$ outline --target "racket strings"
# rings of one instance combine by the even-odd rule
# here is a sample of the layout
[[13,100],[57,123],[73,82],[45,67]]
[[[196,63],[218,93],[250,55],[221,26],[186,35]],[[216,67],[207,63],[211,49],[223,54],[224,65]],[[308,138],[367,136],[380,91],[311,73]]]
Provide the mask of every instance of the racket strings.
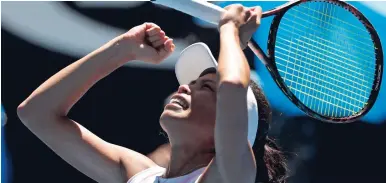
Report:
[[[304,27],[304,24],[299,24],[299,22],[305,22],[307,26],[309,24],[314,26],[314,25],[318,27],[319,28],[324,29],[324,30],[329,32],[336,31],[336,30],[329,29],[325,27],[320,27],[322,26],[318,25],[315,23],[302,18],[305,15],[302,15],[302,17],[296,15],[296,14],[289,13],[284,17],[283,18],[284,20],[289,21],[292,23],[294,23]],[[369,45],[363,42],[356,40],[359,38],[364,37],[359,35],[359,37],[351,37],[347,35],[340,32],[336,32],[338,36],[342,36],[347,38],[353,41],[364,44],[364,46],[372,46],[374,45]],[[298,19],[298,21],[292,21],[286,17],[289,15],[291,15],[291,19],[292,18]],[[355,47],[364,50],[362,51],[369,52],[368,50],[362,48],[362,47],[357,46]],[[325,35],[325,33],[323,32],[318,32],[320,33]],[[317,31],[317,29],[313,29],[313,31]],[[320,21],[320,19],[315,19],[318,21]],[[304,14],[303,12],[300,13]],[[338,28],[340,27],[335,27]],[[344,28],[343,30],[345,30]],[[368,41],[367,39],[366,41]]]
[[[320,65],[327,67],[330,69],[335,70],[333,71],[325,70],[330,74],[336,76],[341,78],[339,79],[347,79],[343,76],[337,74],[334,72],[338,72],[343,74],[347,74],[347,76],[355,77],[355,76],[345,73],[340,70],[325,64],[322,63],[324,62],[319,62]],[[281,49],[279,50],[283,50],[286,52],[281,52],[278,50],[275,51],[275,53],[285,56],[287,56],[285,54],[290,50],[287,50],[277,45],[276,44],[276,48]],[[310,67],[313,67],[317,69],[323,69],[316,65],[306,62],[304,64]],[[353,83],[357,84],[364,87],[368,87],[368,85],[365,85],[362,83],[357,82],[353,80],[348,79],[350,81]],[[298,56],[308,60],[311,61],[317,62],[317,60],[314,60],[302,55],[298,55]],[[324,76],[341,83],[342,85],[346,84],[339,80],[337,80],[326,75],[322,75]],[[290,58],[295,60],[296,61],[301,61],[301,60],[294,57],[290,57]],[[276,57],[286,62],[288,61],[279,56]],[[366,91],[354,86],[354,88],[360,90],[364,92],[366,92]],[[300,65],[296,65],[295,63],[295,66],[302,67],[305,69],[308,69]],[[368,82],[368,84],[373,84],[369,82],[362,79],[361,80],[361,81]],[[320,55],[320,53],[313,50],[310,51],[314,52]],[[303,54],[314,56],[307,52]],[[322,59],[321,60],[328,62],[330,61],[323,59]],[[342,89],[347,91],[350,92],[349,90],[342,88]],[[354,94],[362,96],[356,93],[351,91]],[[300,45],[300,47],[307,48],[304,46]],[[311,72],[315,72],[316,75],[316,71],[310,70]],[[280,45],[282,44],[284,44],[280,42],[276,42],[279,43]],[[296,51],[299,51],[299,49],[296,49]],[[363,97],[363,96],[361,97],[365,98],[367,97]]]
[[[326,102],[325,95],[322,95],[326,92],[324,90],[323,92],[323,87],[318,87],[316,88],[320,88],[321,91],[322,89],[322,93],[319,93],[320,97],[324,98],[323,99],[319,101],[317,101],[318,103],[316,111],[323,112],[320,110],[324,108],[322,106],[323,104],[327,105],[331,102]],[[316,78],[320,78],[316,81],[316,83],[318,86],[323,86],[320,81],[323,79],[323,73],[318,73]],[[318,60],[318,65],[319,63],[320,67],[323,67],[323,65],[322,66]],[[322,25],[319,25],[317,26],[322,27]],[[318,94],[316,93],[312,92],[314,93],[312,94]],[[341,99],[344,101],[346,100]],[[332,106],[335,107],[335,106],[336,105]],[[324,70],[323,68],[321,69]]]
[[[290,15],[292,15],[291,18],[295,18],[300,20],[301,22],[305,21],[307,26],[309,24],[313,25],[317,25],[319,29],[320,28],[325,29],[325,31],[333,32],[334,31],[336,33],[340,36],[342,36],[346,37],[351,40],[356,41],[357,41],[358,38],[368,38],[367,40],[367,41],[371,41],[368,37],[370,36],[367,36],[359,35],[359,37],[349,37],[345,34],[341,33],[341,31],[338,31],[325,28],[327,27],[322,27],[313,22],[310,22],[300,17],[290,13],[287,13],[285,17],[282,18],[292,23],[294,23],[303,27],[305,27],[305,25],[304,24],[300,24],[299,21],[293,21],[287,18],[287,14]],[[369,52],[368,49],[363,49],[363,48],[356,45],[356,44],[352,45],[357,49],[361,49],[362,51],[367,52],[371,55],[374,56],[374,52]],[[294,11],[299,12],[303,14],[305,14],[301,16],[307,15],[308,16],[310,15],[303,12],[304,11],[299,11],[295,9],[294,10]],[[360,43],[366,44],[363,46],[368,46],[372,47],[375,45],[371,44],[371,45],[362,42]],[[317,32],[323,35],[327,35],[323,32]],[[322,20],[320,19],[316,19],[320,22]],[[334,25],[338,28],[342,26],[340,26]],[[372,57],[371,60],[374,60],[374,57]],[[313,29],[313,31],[318,31],[315,29]],[[329,42],[332,44],[336,44],[337,43],[333,43]],[[366,32],[367,34],[369,33],[367,32]],[[305,6],[300,6],[303,7]],[[311,8],[306,8],[309,9]],[[332,23],[327,23],[330,24]],[[342,29],[345,30],[347,29]],[[313,11],[315,11],[314,9]],[[329,17],[331,17],[330,15]]]
[[[372,88],[375,73],[374,53],[363,48],[363,46],[374,48],[372,41],[364,27],[351,13],[339,6],[323,2],[303,3],[296,7],[291,9],[283,16],[277,33],[275,49],[275,60],[279,73],[288,87],[292,92],[301,102],[312,110],[325,116],[338,117],[351,116],[361,111],[366,104]],[[336,17],[344,17],[345,21]],[[358,31],[365,34],[357,34]]]
[[[335,28],[342,29],[342,30],[354,35],[355,36],[360,36],[362,35],[355,32],[353,32],[347,29],[341,28],[340,26],[332,24],[328,22],[325,23]],[[349,39],[353,39],[352,40],[365,45],[366,46],[373,46],[371,45],[366,45],[366,43],[353,38],[348,37]],[[307,14],[302,11],[296,10],[293,11],[300,13],[298,14],[303,14],[303,16],[307,16]],[[310,17],[317,20],[318,21],[324,21],[316,17]],[[366,41],[370,40],[371,42],[371,39],[367,39]],[[322,14],[320,15],[325,15],[323,14]],[[368,33],[367,31],[366,33]]]
[[[315,38],[319,39],[328,43],[328,44],[332,44],[338,46],[338,47],[342,46],[338,44],[322,38],[318,36],[315,35]],[[293,21],[285,17],[283,17],[284,20],[289,21],[292,23],[296,24],[305,28],[308,28],[301,24],[296,21]],[[356,45],[352,45],[357,49],[359,49],[363,51],[368,53],[372,54],[374,53],[367,50],[368,49],[363,49],[363,48]],[[314,29],[312,31],[318,32],[317,33],[322,35],[326,35],[325,33]],[[353,56],[346,52],[340,51],[342,50],[336,50],[342,53],[347,54],[349,56]],[[374,57],[370,57],[369,55],[361,54],[364,56],[368,57],[370,59],[374,59]],[[302,20],[303,20],[302,18],[295,16],[292,17]],[[303,30],[299,29],[298,29],[300,32],[305,33]],[[289,24],[282,23],[281,24],[289,26],[287,25]],[[358,58],[357,56],[356,58]]]
[[[363,77],[367,77],[367,79],[371,79],[373,78],[375,74],[374,72],[376,68],[375,69],[374,64],[372,67],[374,70],[373,72],[368,72],[370,71],[365,70],[366,74],[362,74],[358,72],[363,71],[362,67],[363,67],[363,63],[362,65],[357,67],[351,64],[345,63],[343,64],[346,64],[354,69],[349,71],[356,72]],[[343,53],[345,53],[340,50],[335,50],[341,53],[336,54],[332,52],[325,50],[319,50],[321,51],[325,51],[337,57],[344,59],[353,63],[357,63],[356,62],[346,57],[343,57],[338,54]],[[298,39],[295,39],[301,42],[302,42],[308,46],[315,47],[316,49],[320,49],[319,47],[312,45],[314,44],[307,43]],[[323,65],[338,72],[343,73],[340,70],[327,65]],[[328,60],[322,59],[322,60],[330,63],[338,67],[343,67],[343,66],[335,64],[334,62],[329,62]],[[330,58],[338,62],[342,62],[343,61],[334,58],[327,55],[326,57]],[[317,42],[313,40],[306,37],[303,37],[314,43],[318,43]],[[280,37],[277,38],[283,40],[281,41],[290,42],[286,39],[284,39]],[[276,47],[285,51],[289,51],[279,46],[276,46]],[[331,48],[333,48],[329,46],[319,42],[321,44],[326,47]],[[371,80],[367,80],[361,79],[361,82],[367,82]],[[282,28],[282,30],[289,32],[291,32],[287,29]],[[277,43],[281,44],[285,44],[280,41],[277,41]],[[310,51],[320,54],[322,53],[318,52],[317,52],[313,50]],[[354,58],[359,59],[361,58],[352,55],[352,57],[356,57]],[[365,87],[363,83],[356,83]],[[301,46],[301,47],[305,48],[306,46],[305,45]],[[353,76],[351,74],[347,73],[349,76]],[[365,62],[367,61],[363,59],[362,59],[361,60]],[[281,24],[289,26],[288,25],[284,23]],[[305,56],[299,55],[303,58]],[[316,36],[314,37],[318,38],[320,37]],[[310,54],[308,53],[304,53],[308,55]],[[374,57],[370,59],[374,60]],[[294,33],[295,34],[299,35],[300,34]],[[364,66],[369,68],[369,66]],[[343,76],[339,76],[337,77],[341,77]],[[306,56],[305,59],[307,59]],[[354,71],[357,70],[359,70],[358,71]],[[334,74],[334,72],[331,73]],[[323,40],[326,41],[328,40]],[[334,44],[336,43],[331,43]]]
[[[339,53],[337,54],[330,52],[329,53],[342,58],[343,59],[347,59],[347,61],[349,61],[353,63],[358,63],[346,57],[343,57],[339,55]],[[359,57],[349,54],[338,49],[334,49],[339,52],[348,55],[346,56],[351,56],[357,59],[361,59]],[[293,21],[287,18],[283,17],[283,19],[285,19],[290,22],[304,27],[307,28],[302,24],[298,23],[297,21]],[[321,38],[318,36],[312,36],[318,39],[320,39],[327,42],[329,44],[333,44],[339,46],[338,44],[337,44]],[[372,57],[362,54],[364,56],[368,57],[368,59],[372,60],[376,59],[374,57],[373,51],[372,53],[371,51]],[[287,31],[291,33],[292,34],[294,34],[301,35],[293,32],[283,28],[281,28],[285,31]],[[308,38],[309,37],[305,37],[303,38],[308,39],[315,43],[318,43],[318,42]],[[294,28],[298,31],[303,31],[293,26],[290,26],[290,27]],[[284,25],[288,26],[290,25],[283,23],[281,23],[281,25]],[[333,48],[325,44],[323,45],[328,47],[329,48]],[[361,60],[367,62],[369,62],[364,59]],[[317,33],[324,34],[323,32],[319,32]],[[363,67],[363,63],[362,65],[358,66],[359,67]],[[375,69],[374,64],[373,66],[370,66]],[[319,45],[320,44],[324,44],[320,42],[319,40]],[[362,49],[361,47],[357,47],[357,48]],[[369,73],[374,74],[374,72],[371,72]],[[295,16],[293,17],[300,18],[296,16]],[[356,66],[350,65],[351,66],[355,67]],[[371,67],[369,66],[365,65],[368,67]],[[303,33],[305,33],[304,30]],[[355,45],[354,45],[352,46],[357,46]],[[373,64],[375,63],[373,62],[372,62]],[[314,31],[316,31],[315,29]],[[367,49],[366,51],[368,51]],[[370,61],[369,63],[371,63]],[[364,52],[364,49],[363,50]]]
[[[342,42],[345,43],[344,45],[348,46],[347,43],[349,42]],[[347,112],[345,111],[343,111],[343,115],[346,115],[345,113]],[[341,112],[340,110],[339,115],[342,115],[342,111]],[[332,10],[331,13],[332,11],[331,15],[333,12],[334,8],[330,9]],[[349,107],[348,107],[346,104],[345,107],[346,107],[351,108]],[[371,83],[368,85],[371,86]],[[346,30],[348,29],[344,29],[342,30]],[[357,111],[361,111],[359,110],[361,109],[357,110]],[[331,17],[333,16],[328,16]],[[329,20],[331,20],[330,18]],[[350,92],[349,94],[351,94]],[[366,95],[366,92],[365,93]],[[350,102],[351,104],[351,101]]]
[[[297,78],[297,81],[291,80],[292,79],[287,79],[285,80],[293,83],[297,83],[296,84],[301,86],[302,87],[306,88],[314,92],[316,92],[320,94],[320,95],[329,96],[330,98],[334,98],[336,100],[351,106],[354,108],[360,109],[363,107],[361,107],[365,102],[354,98],[344,94],[345,93],[338,93],[354,100],[358,102],[363,104],[361,105],[356,105],[342,99],[336,97],[330,94],[325,94],[324,91],[315,89],[315,88],[305,85],[301,83],[299,83],[298,79],[302,79],[303,78],[289,73],[287,72],[281,71],[293,77]],[[336,92],[327,87],[321,87],[326,90],[330,90],[334,92]],[[303,92],[301,90],[297,90],[296,88],[292,89],[295,90],[299,92]],[[321,99],[319,100],[323,100],[324,102],[328,102],[325,100]],[[324,80],[319,79],[318,82]],[[308,95],[311,96],[313,95]]]
[[[349,79],[348,80],[364,87],[368,87],[368,84],[372,84],[373,83],[369,83],[372,78],[375,74],[372,72],[366,71],[367,75],[359,73],[362,69],[358,67],[354,67],[355,69],[356,70],[351,69],[347,69],[353,72],[355,72],[359,75],[363,76],[363,79],[359,79],[360,83]],[[340,65],[325,59],[321,58],[321,60],[322,60],[329,63],[334,66],[328,66],[330,65],[321,63],[322,65],[327,67],[332,70],[331,74],[339,77],[343,77],[345,76],[340,76],[335,73],[336,72],[340,73],[347,76],[356,77],[351,74],[347,72],[347,73],[341,71],[339,68],[346,69],[346,68],[344,68]],[[278,38],[277,44],[279,44],[275,47],[277,48],[284,51],[284,54],[289,51],[278,45],[285,45],[285,43],[282,43],[279,39],[287,43],[291,41],[282,38]],[[305,48],[308,46],[314,47],[312,44],[306,43],[303,41],[296,39],[300,42],[302,42],[307,45],[301,45],[300,47]],[[315,50],[311,50],[312,53],[321,54],[318,49],[318,47],[315,47],[316,51]],[[338,62],[342,62],[341,61],[329,56],[326,56]],[[305,56],[301,55],[299,56],[305,59],[310,59]],[[310,53],[306,52],[305,55],[314,56]],[[278,49],[276,52],[280,54],[281,53]],[[308,63],[304,63],[311,66],[313,66],[312,65]],[[337,65],[337,68],[332,67]],[[353,65],[347,64],[351,67]],[[366,83],[366,85],[363,84]],[[313,61],[315,60],[310,60]]]
[[[347,76],[350,76],[355,78],[356,77],[350,74],[351,73],[344,72],[338,69],[346,69],[352,72],[356,72],[359,75],[365,77],[367,77],[367,79],[372,79],[376,73],[367,71],[365,72],[369,74],[370,75],[361,74],[360,72],[362,69],[358,67],[355,67],[358,71],[353,70],[349,68],[345,68],[340,64],[335,63],[326,59],[320,58],[323,61],[327,62],[334,66],[331,66],[327,65],[322,62],[319,63],[329,68],[330,69],[332,69],[331,74],[335,74],[335,72],[338,72],[343,74]],[[321,53],[317,51],[323,51],[325,50],[321,50],[319,47],[311,45],[312,44],[306,43],[308,47],[309,46],[310,46],[316,49],[315,50],[311,49],[309,50],[317,54],[321,55]],[[335,58],[330,56],[325,56],[339,63],[341,61]],[[368,87],[363,84],[350,80],[351,81],[362,86],[366,87]],[[285,50],[285,49],[279,46],[275,46],[278,48],[287,52],[290,50]],[[282,40],[287,43],[290,41],[281,38],[277,38]],[[306,55],[312,56],[312,57],[316,55],[312,55],[309,53],[303,53]],[[311,59],[307,57],[305,57],[307,56],[299,55],[302,57],[306,59]],[[369,80],[360,79],[362,80],[360,81],[368,82]],[[281,45],[286,44],[281,42],[276,42],[279,43]],[[305,46],[299,46],[306,49],[308,48]],[[296,41],[301,42],[305,42],[297,39],[294,40],[298,40]],[[340,68],[336,68],[332,67],[335,66]],[[347,66],[352,66],[349,64],[347,64]],[[311,60],[309,61],[313,61],[315,60]],[[344,76],[339,76],[342,77]]]
[[[300,7],[316,13],[319,14],[323,15],[331,19],[332,20],[336,20],[345,24],[353,28],[357,28],[355,29],[363,32],[361,33],[368,33],[366,29],[364,29],[362,25],[361,27],[353,25],[347,22],[336,17],[330,15],[323,12],[317,11],[313,9],[308,7],[309,6],[300,6]],[[350,30],[351,33],[356,34],[360,36],[362,35],[355,33],[357,32],[351,32]],[[336,5],[331,5],[332,8],[336,7],[334,6]],[[336,26],[334,25],[330,23],[332,26]],[[293,11],[297,11],[299,10],[295,10]],[[371,39],[368,40],[372,41]],[[338,27],[337,25],[336,27]]]
[[[303,69],[306,71],[313,72],[310,74],[308,74],[304,72],[298,72],[304,75],[302,76],[312,77],[317,74],[319,74],[326,78],[330,79],[336,82],[339,82],[339,84],[343,85],[347,84],[343,82],[332,77],[327,75],[328,74],[319,73],[313,69],[312,70],[305,67],[306,66],[297,65],[299,64],[289,62],[283,58],[277,56],[277,58],[283,61],[290,63],[294,65],[293,67],[298,67]],[[350,92],[350,94],[355,95],[357,95],[355,97],[363,98],[364,99],[368,99],[362,95],[342,87],[343,86],[336,86],[336,87],[347,92]],[[334,86],[335,84],[336,83],[329,82],[325,80],[317,80],[323,82],[325,85],[329,85]],[[333,91],[334,92],[350,97],[351,96],[345,95],[347,94],[342,93],[338,90],[334,90],[326,87],[326,88]],[[309,66],[313,67],[317,69],[321,69],[320,67],[305,63]],[[359,88],[355,88],[362,92],[366,93],[368,92]],[[300,62],[300,60],[293,57],[290,58]],[[296,69],[290,68],[287,66],[285,66],[289,69],[294,70],[292,71],[297,71]],[[289,72],[278,69],[284,73],[286,73],[290,74]],[[284,66],[282,63],[278,62],[277,64],[283,66]],[[301,79],[305,77],[303,77],[295,76]],[[358,99],[354,98],[351,99],[359,101]],[[325,87],[326,86],[323,86],[321,87]],[[282,54],[280,55],[285,55],[283,54]]]
[[[367,54],[361,54],[366,57],[370,57],[369,59],[374,60],[374,52],[369,52],[368,50],[361,48],[363,47],[358,46],[355,44],[353,44],[352,47],[354,47],[356,49],[360,49],[365,52],[367,52]],[[297,22],[299,21],[293,21],[289,19],[285,18],[282,18],[294,24],[296,24],[305,28],[308,28],[301,24]],[[328,35],[324,32],[316,30],[311,30],[313,31],[324,36]],[[332,44],[338,46],[343,46],[336,43],[332,43],[329,41],[325,39],[322,40],[325,41],[329,44]],[[346,54],[348,56],[353,56],[353,55],[350,54],[346,52],[344,52],[338,49],[336,49],[338,52]],[[316,38],[321,39],[323,39],[316,35],[315,36]],[[305,32],[301,30],[296,28],[299,31],[303,33]],[[354,62],[354,63],[356,62],[350,59],[347,61]],[[292,16],[299,19],[302,19],[296,16]],[[285,25],[290,26],[287,24],[283,23],[281,24]],[[372,59],[369,55],[370,53],[372,57]],[[351,49],[347,51],[352,51],[352,49]],[[354,56],[355,58],[359,58],[355,56]],[[332,31],[330,30],[325,30],[328,31]],[[344,34],[343,37],[346,37]],[[285,30],[284,27],[283,29]],[[295,34],[297,33],[292,33]],[[354,38],[349,38],[352,39]],[[346,59],[345,57],[344,59]]]
[[[366,75],[362,75],[363,78],[363,79],[361,80],[362,84],[365,78],[363,76],[364,76]],[[366,83],[368,86],[372,86],[372,83]],[[360,94],[364,94],[368,96],[370,95],[365,92]],[[366,78],[370,80],[368,81],[372,81],[372,78]],[[347,44],[349,43],[347,42],[343,42],[346,43],[346,46],[349,46]],[[366,103],[365,103],[363,104],[361,105],[364,106],[365,106]],[[371,90],[371,88],[366,88],[369,90]],[[367,100],[365,99],[363,100],[367,102]],[[342,114],[345,115],[345,112]],[[331,9],[334,10],[334,9],[335,8]],[[342,113],[338,114],[341,115],[341,114]],[[362,64],[363,66],[363,61]],[[372,60],[374,60],[373,58]],[[359,109],[358,111],[360,111]],[[363,70],[362,71],[363,73]],[[360,79],[360,76],[359,77]]]

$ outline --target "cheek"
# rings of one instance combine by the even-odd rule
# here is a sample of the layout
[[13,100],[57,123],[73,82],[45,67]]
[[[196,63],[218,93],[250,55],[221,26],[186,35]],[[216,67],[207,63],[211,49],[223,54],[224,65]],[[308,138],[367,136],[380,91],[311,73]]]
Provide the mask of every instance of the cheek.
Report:
[[216,115],[216,103],[215,99],[212,98],[214,97],[202,97],[202,100],[197,101],[194,103],[192,103],[192,107],[191,112],[192,117],[201,122],[198,123],[214,124],[215,119]]

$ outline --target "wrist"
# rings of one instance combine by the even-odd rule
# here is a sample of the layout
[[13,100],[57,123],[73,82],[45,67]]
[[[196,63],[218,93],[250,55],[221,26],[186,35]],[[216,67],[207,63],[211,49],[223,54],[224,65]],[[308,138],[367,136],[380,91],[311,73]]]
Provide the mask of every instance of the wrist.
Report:
[[235,23],[231,22],[227,22],[229,23],[226,23],[220,26],[220,34],[233,34],[237,36],[239,35],[239,30]]
[[125,63],[130,61],[135,60],[135,56],[134,47],[133,41],[130,40],[122,36],[118,36],[112,40],[106,45],[108,47],[105,49],[111,50],[115,55],[113,56],[115,61],[121,62],[125,62]]
[[233,23],[226,23],[220,27],[220,41],[222,42],[226,41],[225,42],[229,43],[231,40],[231,42],[236,41],[238,45],[240,41],[239,34],[239,30],[237,26]]

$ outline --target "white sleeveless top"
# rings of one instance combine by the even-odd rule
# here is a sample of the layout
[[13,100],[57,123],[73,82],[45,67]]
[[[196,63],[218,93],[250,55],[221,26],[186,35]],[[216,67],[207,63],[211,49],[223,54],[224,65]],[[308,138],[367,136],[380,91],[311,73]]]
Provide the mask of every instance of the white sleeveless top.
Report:
[[197,182],[201,176],[204,171],[206,167],[196,170],[193,172],[189,174],[183,176],[172,178],[170,178],[166,179],[161,177],[166,171],[166,169],[158,166],[156,167],[152,167],[142,171],[136,174],[132,177],[129,179],[127,183],[197,183]]

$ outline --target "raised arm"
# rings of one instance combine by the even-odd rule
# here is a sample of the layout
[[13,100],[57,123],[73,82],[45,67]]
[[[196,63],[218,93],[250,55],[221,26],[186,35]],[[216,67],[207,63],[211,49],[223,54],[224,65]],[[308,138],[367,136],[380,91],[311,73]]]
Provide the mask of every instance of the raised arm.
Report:
[[261,14],[261,8],[246,9],[240,5],[233,5],[226,8],[228,11],[224,14],[220,27],[220,52],[218,69],[219,77],[219,82],[217,98],[217,106],[215,134],[216,161],[221,176],[225,182],[234,183],[234,182],[253,183],[255,179],[256,169],[253,152],[248,142],[248,129],[247,92],[250,80],[250,68],[246,58],[242,50],[243,45],[246,43],[258,27]]
[[[122,147],[108,143],[98,137],[76,122],[68,118],[67,114],[73,105],[98,81],[103,78],[128,61],[134,60],[140,60],[158,63],[164,59],[173,51],[174,47],[173,43],[157,25],[149,23],[145,23],[132,29],[126,33],[110,41],[98,49],[63,69],[47,80],[40,86],[24,101],[20,105],[17,112],[22,122],[39,138],[49,147],[63,159],[83,173],[98,182],[125,182],[134,174],[148,167],[156,165],[151,160],[140,154]],[[144,43],[150,41],[150,46]]]

